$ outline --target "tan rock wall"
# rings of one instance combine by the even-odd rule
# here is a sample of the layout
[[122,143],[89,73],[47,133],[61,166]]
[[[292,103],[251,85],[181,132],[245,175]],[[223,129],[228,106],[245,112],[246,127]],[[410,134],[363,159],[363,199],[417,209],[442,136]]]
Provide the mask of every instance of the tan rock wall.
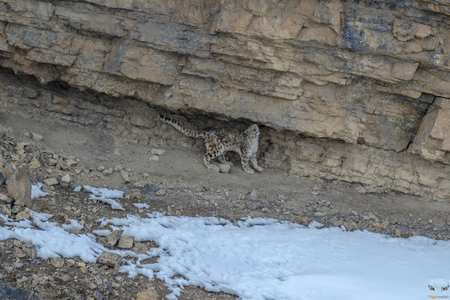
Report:
[[[305,136],[305,143],[321,138],[320,142],[333,144],[337,154],[325,151],[323,156],[305,159],[296,154],[302,146],[290,140],[279,145],[287,153],[275,155],[280,162],[274,164],[286,167],[293,174],[361,182],[372,188],[384,188],[419,194],[447,189],[443,178],[450,162],[449,112],[450,90],[450,6],[432,1],[351,1],[323,0],[274,1],[268,0],[223,1],[205,0],[146,1],[89,0],[81,2],[33,0],[0,0],[0,66],[35,76],[44,84],[54,81],[63,81],[82,90],[87,89],[117,97],[128,97],[168,109],[208,114],[227,119],[243,119],[261,124],[278,131],[285,130],[296,136]],[[436,168],[436,176],[419,176],[422,167],[428,175]],[[370,164],[363,161],[373,153],[378,153]],[[353,151],[358,159],[341,158]],[[416,160],[421,161],[412,168],[402,167]],[[55,106],[45,103],[50,112]],[[402,169],[415,175],[405,175]],[[392,162],[383,167],[384,160]]]

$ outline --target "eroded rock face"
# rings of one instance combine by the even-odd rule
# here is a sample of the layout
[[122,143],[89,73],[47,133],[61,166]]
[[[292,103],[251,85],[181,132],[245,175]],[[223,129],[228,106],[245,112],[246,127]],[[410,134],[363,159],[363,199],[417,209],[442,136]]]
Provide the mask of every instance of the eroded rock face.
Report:
[[[450,50],[450,10],[448,5],[429,1],[294,1],[275,1],[253,0],[240,1],[178,0],[165,3],[142,1],[89,0],[81,2],[30,0],[0,0],[0,63],[2,67],[35,76],[43,83],[62,81],[73,87],[92,90],[116,97],[127,97],[172,110],[196,111],[229,119],[244,119],[297,135],[327,139],[326,143],[336,145],[323,152],[307,154],[298,150],[307,147],[325,147],[320,143],[309,143],[315,139],[286,140],[280,147],[285,153],[273,152],[273,165],[285,167],[295,174],[362,182],[381,189],[385,188],[420,194],[425,190],[422,183],[427,182],[426,190],[434,193],[441,188],[449,189],[440,175],[425,179],[415,167],[424,164],[427,174],[436,168],[445,173],[450,161],[449,110],[450,104],[450,72],[448,55]],[[39,109],[50,110],[53,115],[77,116],[71,120],[86,125],[129,116],[133,126],[140,129],[150,115],[130,115],[130,108],[118,105],[103,106],[56,95],[35,95],[27,89],[25,98],[43,101]],[[378,153],[368,164],[341,158],[350,150],[359,152],[361,158]],[[384,167],[384,155],[403,167],[396,168],[394,163]],[[282,140],[274,133],[268,140],[273,144]],[[371,173],[365,169],[371,165],[378,170]],[[421,161],[415,166],[406,166],[413,160]],[[2,87],[4,94],[11,96],[6,87]],[[84,113],[77,112],[83,104]],[[97,112],[89,115],[90,108]]]

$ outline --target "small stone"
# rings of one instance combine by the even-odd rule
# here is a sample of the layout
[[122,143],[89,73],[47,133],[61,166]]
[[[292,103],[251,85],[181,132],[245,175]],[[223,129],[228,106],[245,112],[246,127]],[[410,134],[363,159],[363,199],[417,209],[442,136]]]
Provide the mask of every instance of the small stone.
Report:
[[135,242],[134,245],[135,245],[133,249],[135,253],[142,254],[148,253],[146,252],[149,251],[149,247],[144,243],[139,242]]
[[100,263],[106,265],[110,267],[115,267],[120,265],[122,261],[122,257],[118,254],[111,252],[103,252],[100,257],[99,256],[98,263]]
[[49,179],[45,179],[44,182],[46,185],[50,186],[58,184],[58,180],[55,178],[47,178]]
[[320,193],[317,191],[312,191],[311,194],[315,196],[316,196]]
[[251,216],[249,217],[255,218],[259,217],[259,216],[258,212],[252,211],[252,213],[251,211],[249,215]]
[[37,249],[35,245],[31,245],[27,247],[25,251],[26,255],[27,255],[28,259],[36,259],[37,257]]
[[322,188],[321,187],[320,185],[316,185],[311,189],[314,191],[318,191]]
[[71,278],[69,275],[65,274],[64,274],[58,278],[60,279],[60,280],[64,282],[68,282]]
[[150,156],[150,160],[153,161],[159,161],[159,156],[155,155],[154,154],[151,158]]
[[100,172],[101,172],[105,170],[105,167],[101,165],[96,169]]
[[93,299],[99,300],[103,300],[104,298],[103,294],[102,294],[98,291],[96,291],[93,296],[95,298]]
[[377,222],[379,222],[379,221],[378,217],[373,214],[374,213],[369,213],[368,216],[369,218]]
[[353,224],[348,223],[344,223],[343,225],[346,231],[350,231],[354,229],[355,228],[351,225]]
[[434,223],[433,222],[433,220],[431,219],[427,222],[430,224]]
[[113,170],[112,166],[111,168],[106,169],[102,172],[104,175],[108,175],[112,174],[114,170]]
[[249,193],[247,197],[250,200],[256,200],[258,196],[258,191],[256,190],[251,190],[253,191]]
[[13,174],[8,178],[7,183],[7,189],[8,193],[15,201],[15,205],[26,206],[30,208],[32,207],[31,190],[31,182],[27,174],[27,170],[22,167],[15,170]]
[[55,257],[50,260],[50,262],[54,267],[58,268],[62,268],[64,265],[64,259],[60,257]]
[[366,194],[367,193],[367,189],[365,187],[361,186],[360,186],[355,189],[358,193],[362,194]]
[[75,265],[75,261],[73,259],[69,259],[67,260],[66,261],[66,266],[69,267],[73,267],[71,266]]
[[395,232],[395,236],[397,237],[401,237],[402,231],[400,229],[396,229]]
[[156,194],[156,186],[153,184],[147,184],[142,188],[142,192],[147,195],[151,196],[155,196]]
[[119,240],[119,242],[118,247],[124,249],[128,249],[133,247],[134,239],[132,236],[121,236]]
[[33,157],[33,158],[30,163],[30,166],[33,168],[37,168],[41,167],[41,166],[40,162],[35,158],[37,157]]
[[49,159],[48,163],[50,166],[54,166],[57,165],[58,161],[57,159],[52,158],[50,159]]
[[324,212],[314,212],[313,216],[314,215],[316,217],[325,217],[326,215],[326,213]]
[[158,300],[159,298],[156,290],[154,287],[150,287],[138,293],[137,292],[136,299],[137,300]]
[[75,227],[73,228],[67,229],[67,233],[68,232],[75,234],[79,234],[81,232],[81,228]]
[[31,136],[34,141],[42,141],[43,137],[41,134],[35,133],[31,133]]
[[66,163],[68,162],[63,161],[61,162],[60,162],[59,166],[61,169],[66,171],[69,170],[70,166]]
[[166,193],[167,192],[163,189],[159,189],[156,193],[157,196],[164,196]]
[[333,225],[337,227],[338,227],[342,226],[344,222],[342,221],[344,220],[338,220],[334,222]]
[[0,215],[12,216],[11,215],[11,205],[9,204],[0,204]]
[[70,184],[71,178],[69,174],[67,174],[61,178],[60,185],[64,186],[68,186]]
[[68,159],[66,162],[66,164],[70,167],[77,165],[78,163],[76,160],[72,159]]
[[10,273],[14,270],[12,266],[9,266],[7,265],[3,267],[4,271],[7,271],[5,272]]
[[124,168],[120,165],[116,165],[118,166],[115,166],[114,170],[115,168],[115,171],[120,171]]
[[22,211],[17,214],[15,220],[18,221],[23,220],[31,218],[30,217],[31,210],[27,209]]
[[229,172],[231,168],[231,164],[219,164],[218,167],[219,167],[220,173],[229,173]]
[[121,172],[121,176],[125,181],[126,182],[130,182],[130,173],[123,170]]
[[22,263],[18,262],[14,262],[12,265],[14,269],[18,269],[22,267],[24,265]]
[[153,155],[161,156],[164,155],[166,151],[162,149],[152,149],[151,152],[152,156]]
[[0,194],[0,203],[4,203],[8,204],[12,203],[12,199],[8,197],[8,196],[4,194]]
[[19,205],[13,205],[11,209],[11,213],[13,214],[17,214],[21,211],[22,207]]
[[101,240],[106,247],[114,247],[117,243],[123,232],[123,230],[114,230],[113,232],[109,234],[105,237],[101,239]]

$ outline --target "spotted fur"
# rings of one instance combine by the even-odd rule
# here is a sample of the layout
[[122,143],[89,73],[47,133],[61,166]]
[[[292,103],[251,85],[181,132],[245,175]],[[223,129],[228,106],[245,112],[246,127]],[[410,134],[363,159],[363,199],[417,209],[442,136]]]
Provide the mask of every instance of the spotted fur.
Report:
[[204,163],[207,168],[218,170],[217,166],[211,165],[210,161],[216,157],[222,163],[227,163],[224,154],[228,151],[234,151],[240,155],[242,167],[246,173],[253,174],[254,170],[249,166],[249,162],[251,163],[256,171],[261,171],[264,169],[257,164],[256,155],[258,148],[259,127],[255,124],[251,125],[242,133],[233,128],[226,128],[209,131],[205,131],[201,132],[187,129],[175,120],[163,115],[159,115],[158,118],[174,127],[179,131],[188,136],[196,138],[201,138],[205,139],[206,153],[204,156]]

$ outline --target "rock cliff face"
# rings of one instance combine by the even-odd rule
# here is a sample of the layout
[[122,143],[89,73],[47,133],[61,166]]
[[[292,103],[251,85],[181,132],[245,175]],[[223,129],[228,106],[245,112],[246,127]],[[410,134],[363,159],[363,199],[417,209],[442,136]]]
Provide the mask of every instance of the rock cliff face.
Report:
[[[162,136],[159,123],[152,120],[158,107],[190,114],[197,125],[207,122],[202,114],[228,121],[241,120],[256,122],[267,127],[263,132],[262,155],[267,165],[286,168],[293,175],[361,183],[367,192],[393,190],[420,195],[430,195],[439,200],[450,200],[450,5],[445,1],[418,0],[392,1],[301,0],[296,1],[246,0],[173,0],[167,1],[115,0],[56,1],[32,0],[0,0],[0,65],[19,74],[33,75],[44,85],[33,89],[43,89],[36,95],[20,83],[9,83],[19,92],[12,95],[7,86],[0,87],[0,110],[5,111],[27,107],[23,113],[32,116],[49,114],[59,120],[84,126],[93,125],[118,130],[128,120],[131,132],[137,136]],[[56,83],[107,95],[111,98],[104,107],[94,100],[82,99],[45,90]],[[100,120],[89,121],[90,111]],[[124,97],[136,104],[125,106]],[[0,77],[6,82],[11,75]],[[141,108],[137,102],[150,105]]]

